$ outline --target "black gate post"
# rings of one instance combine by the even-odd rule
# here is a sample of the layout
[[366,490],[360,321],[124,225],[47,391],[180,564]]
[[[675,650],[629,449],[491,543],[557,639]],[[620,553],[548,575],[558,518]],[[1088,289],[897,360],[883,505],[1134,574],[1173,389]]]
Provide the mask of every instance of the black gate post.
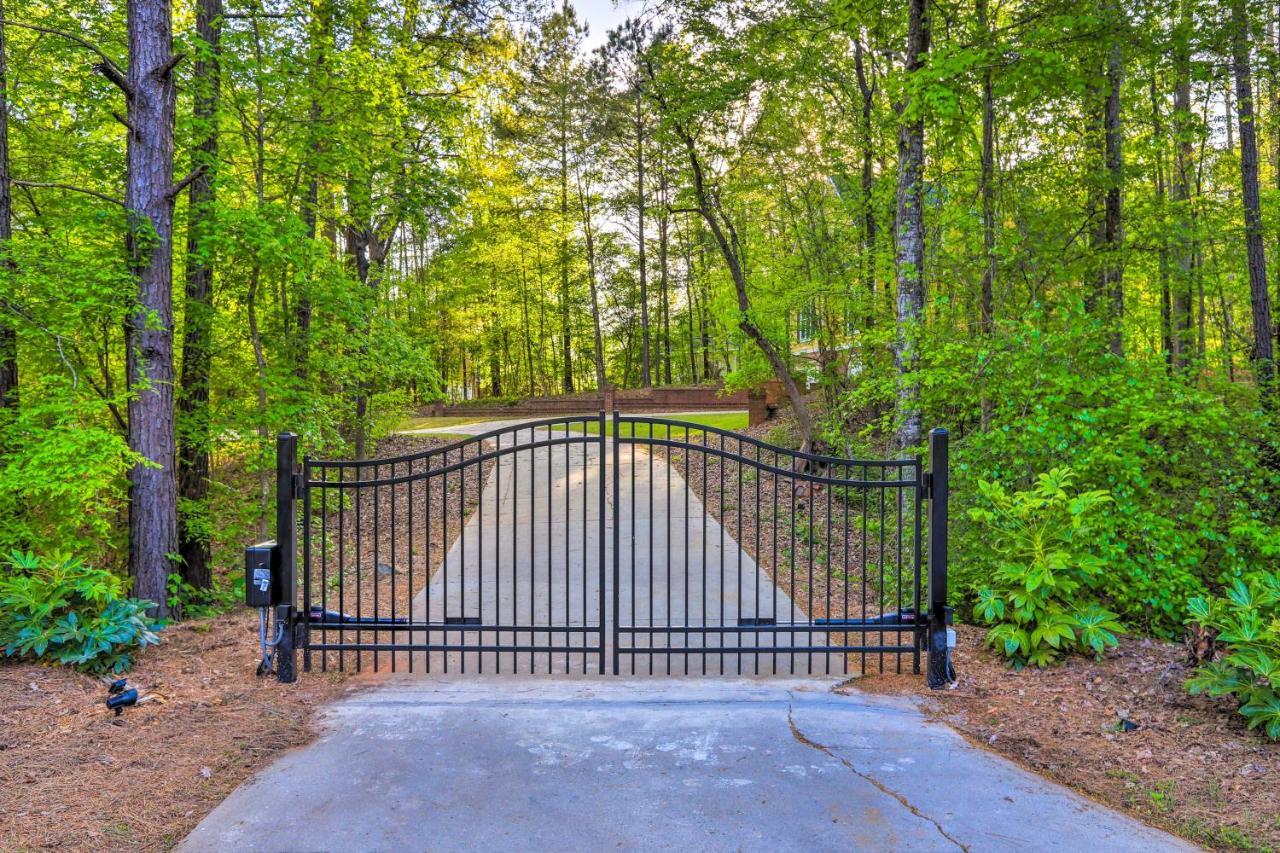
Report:
[[947,630],[948,614],[947,602],[948,540],[948,447],[949,433],[945,428],[931,430],[929,438],[930,471],[929,484],[929,539],[928,572],[929,605],[928,684],[931,689],[942,689],[951,679],[949,663]]
[[[599,614],[598,619],[599,637],[598,660],[598,672],[602,675],[606,674],[607,624],[606,578],[608,572],[606,539],[607,533],[607,519],[606,480],[610,476],[607,461],[607,426],[606,411],[600,410],[598,414],[599,441],[598,496],[598,554],[599,568],[597,573]],[[584,445],[584,459],[590,450]],[[586,560],[584,555],[584,582],[585,584]],[[584,525],[586,522],[586,512],[584,503]],[[616,464],[612,475],[616,477]],[[587,645],[584,634],[583,646]]]
[[296,508],[295,475],[297,471],[297,435],[290,433],[280,433],[277,437],[276,486],[277,493],[276,540],[280,574],[285,601],[276,608],[276,628],[280,638],[273,655],[278,682],[289,683],[296,681],[296,663],[295,631],[297,594],[296,561]]
[[[613,521],[612,543],[613,548],[612,597],[611,629],[612,633],[612,672],[616,677],[620,672],[619,648],[620,630],[620,529],[622,521],[621,504],[620,423],[620,412],[614,408],[612,416],[613,439],[612,443]],[[634,477],[634,449],[632,453],[631,477]],[[634,584],[635,570],[634,564],[631,568],[632,583]],[[635,536],[635,523],[633,517],[631,535]],[[602,465],[604,458],[604,446],[602,441],[601,451]],[[601,428],[601,436],[605,433],[603,422]],[[601,509],[602,516],[606,508],[602,504]],[[604,633],[604,624],[602,620],[602,637]],[[600,618],[606,618],[603,610]],[[633,662],[632,675],[636,671]]]

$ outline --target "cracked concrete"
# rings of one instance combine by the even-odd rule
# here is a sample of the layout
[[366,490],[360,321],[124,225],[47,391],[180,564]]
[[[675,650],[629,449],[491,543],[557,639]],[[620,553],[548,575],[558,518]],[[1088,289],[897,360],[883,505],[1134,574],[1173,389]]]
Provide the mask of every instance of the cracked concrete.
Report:
[[540,676],[397,679],[331,706],[318,742],[285,756],[222,803],[183,843],[183,851],[246,850],[681,850],[1140,851],[1193,849],[1186,845],[970,745],[945,726],[926,720],[907,698],[834,694],[835,679],[669,679],[559,678]]
[[835,755],[828,746],[812,741],[799,729],[794,720],[793,704],[789,701],[787,712],[788,724],[793,737],[798,741],[829,756],[838,760],[848,769],[856,775],[869,782],[884,794],[891,796],[914,815],[932,823],[941,835],[958,848],[968,853],[969,847],[950,835],[939,823],[923,813],[902,794],[891,789],[873,776],[858,769],[848,759]]

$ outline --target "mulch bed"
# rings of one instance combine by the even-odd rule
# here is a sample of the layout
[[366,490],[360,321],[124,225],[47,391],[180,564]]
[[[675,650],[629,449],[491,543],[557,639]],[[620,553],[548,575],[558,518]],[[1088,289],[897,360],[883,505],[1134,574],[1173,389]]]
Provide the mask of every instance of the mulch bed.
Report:
[[[323,673],[316,654],[313,671],[289,686],[254,674],[259,661],[258,614],[243,610],[213,619],[188,621],[165,628],[160,645],[143,651],[127,678],[143,700],[117,718],[105,708],[108,681],[63,668],[0,661],[0,850],[53,849],[170,849],[247,777],[286,750],[313,740],[315,714],[324,704],[375,681],[354,675],[355,654],[347,653],[345,674],[332,665]],[[396,578],[396,596],[391,596],[391,576],[376,580],[374,545],[379,561],[387,562],[389,532],[380,529],[375,540],[368,511],[375,505],[372,491],[362,498],[360,573],[349,567],[341,582],[348,594],[362,584],[362,598],[379,586],[379,611],[388,612],[393,599],[400,615],[426,578],[421,559],[430,553],[433,568],[456,537],[479,494],[483,471],[477,466],[450,478],[451,513],[442,519],[437,511],[428,524],[418,519],[411,539],[420,570],[410,590],[406,576]],[[392,437],[378,445],[378,456],[411,453],[451,443],[444,439],[416,437]],[[379,519],[390,518],[392,488],[382,488],[376,496]],[[399,488],[395,516],[406,523],[404,486]],[[366,652],[360,660],[366,671],[372,657]]]
[[116,717],[104,707],[107,681],[62,668],[6,663],[0,670],[0,849],[168,850],[249,775],[284,751],[313,739],[312,718],[319,707],[357,684],[337,674],[303,677],[293,686],[253,675],[258,661],[257,615],[248,611],[209,620],[187,622],[166,628],[161,645],[145,651],[127,677],[145,701]]
[[[870,676],[854,681],[857,690],[922,694],[926,709],[974,742],[1113,807],[1200,844],[1221,849],[1271,850],[1280,848],[1280,746],[1248,731],[1230,701],[1190,696],[1181,685],[1190,674],[1185,646],[1143,638],[1126,638],[1102,660],[1075,656],[1056,668],[1014,671],[982,644],[986,629],[962,625],[957,628],[959,645],[954,656],[959,682],[953,690],[928,691],[921,676]],[[1123,719],[1139,727],[1126,733]]]

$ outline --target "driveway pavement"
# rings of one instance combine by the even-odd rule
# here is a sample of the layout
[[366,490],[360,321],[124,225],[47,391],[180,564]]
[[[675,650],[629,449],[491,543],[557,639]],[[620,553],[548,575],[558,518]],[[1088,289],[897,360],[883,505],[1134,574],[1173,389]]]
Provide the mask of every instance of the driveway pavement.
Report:
[[319,741],[288,754],[231,795],[184,841],[183,851],[588,851],[617,850],[745,851],[1078,851],[1115,853],[1194,849],[1184,843],[1109,810],[969,744],[944,725],[926,721],[908,699],[832,693],[835,679],[574,679],[543,676],[405,677],[343,700],[329,709]]

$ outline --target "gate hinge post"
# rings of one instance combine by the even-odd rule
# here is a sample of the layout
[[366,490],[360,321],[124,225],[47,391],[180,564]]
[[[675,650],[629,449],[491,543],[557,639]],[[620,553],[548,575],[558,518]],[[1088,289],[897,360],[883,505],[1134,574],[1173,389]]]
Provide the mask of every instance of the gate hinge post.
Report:
[[297,438],[295,434],[284,432],[277,435],[276,480],[276,541],[279,554],[283,603],[278,606],[276,612],[278,622],[284,629],[280,644],[276,650],[276,669],[278,681],[289,684],[296,680],[296,637],[295,633],[297,592],[297,500],[299,496],[301,476],[298,472]]
[[928,534],[929,538],[928,561],[928,686],[932,689],[943,688],[954,679],[949,644],[948,624],[950,617],[948,602],[948,512],[949,486],[949,435],[946,429],[934,429],[929,436],[930,470],[928,474]]
[[303,474],[299,472],[292,474],[292,492],[294,499],[301,499],[304,495],[305,484]]

